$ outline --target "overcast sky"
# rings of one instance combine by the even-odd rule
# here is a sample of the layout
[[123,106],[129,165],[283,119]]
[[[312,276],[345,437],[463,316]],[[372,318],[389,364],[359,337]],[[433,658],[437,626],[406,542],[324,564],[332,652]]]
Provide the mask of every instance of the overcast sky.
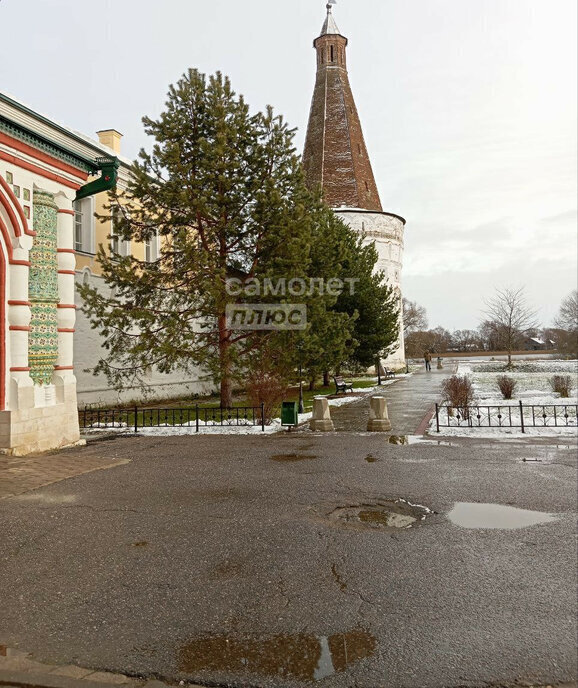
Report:
[[[334,12],[340,31],[349,38],[349,73],[384,209],[406,217],[404,294],[427,307],[430,323],[452,329],[477,327],[484,301],[498,285],[526,286],[530,302],[538,309],[543,323],[549,325],[562,299],[577,285],[576,112],[576,0],[340,0]],[[141,115],[156,116],[162,109],[167,89],[190,66],[206,72],[224,71],[255,110],[271,103],[298,131],[295,144],[302,150],[315,74],[314,38],[318,35],[325,15],[325,0],[98,0],[0,0],[0,88],[38,111],[88,135],[101,128],[116,128],[124,134],[123,153],[132,158],[147,141],[140,122]]]

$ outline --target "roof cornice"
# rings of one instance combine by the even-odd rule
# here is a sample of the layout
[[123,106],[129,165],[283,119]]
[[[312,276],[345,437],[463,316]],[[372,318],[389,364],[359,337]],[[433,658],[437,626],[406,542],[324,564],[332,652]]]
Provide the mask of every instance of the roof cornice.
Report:
[[[83,156],[62,146],[51,141],[39,134],[30,130],[22,125],[9,120],[0,114],[0,130],[7,134],[72,166],[82,170],[88,173],[93,173],[97,171],[99,167],[95,160]],[[102,157],[102,151],[99,152]]]
[[[4,115],[0,114],[0,126],[7,133],[31,145],[36,145],[42,150],[71,164],[81,163],[80,169],[90,172],[98,171],[100,167],[96,162],[96,158],[101,158],[105,156],[111,157],[115,155],[113,151],[53,121],[23,104],[0,92],[0,102],[49,128],[70,140],[72,144],[77,144],[88,151],[88,155],[74,150],[34,130],[20,122],[16,122]],[[130,163],[119,158],[121,167],[130,168]],[[90,154],[94,152],[94,158]]]

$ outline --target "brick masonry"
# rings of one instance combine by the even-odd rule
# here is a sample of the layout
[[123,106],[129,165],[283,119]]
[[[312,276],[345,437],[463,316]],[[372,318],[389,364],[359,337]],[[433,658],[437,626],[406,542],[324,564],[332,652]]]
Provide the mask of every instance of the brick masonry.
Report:
[[347,38],[333,34],[318,37],[314,44],[317,51],[317,77],[312,102],[303,159],[308,184],[312,187],[321,185],[326,203],[334,208],[344,207],[359,208],[381,212],[382,208],[363,134],[359,117],[349,82],[346,64],[346,54]]

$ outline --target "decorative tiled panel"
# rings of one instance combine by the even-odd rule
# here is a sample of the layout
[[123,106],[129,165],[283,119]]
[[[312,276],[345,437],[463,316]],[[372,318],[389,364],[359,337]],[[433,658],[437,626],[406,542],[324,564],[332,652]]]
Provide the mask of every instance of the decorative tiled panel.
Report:
[[31,328],[29,342],[29,357],[30,375],[36,384],[50,384],[58,352],[57,311],[55,304],[46,302],[32,303]]
[[31,301],[58,301],[58,289],[57,272],[58,268],[57,255],[57,206],[54,202],[52,194],[34,191],[34,229],[36,233],[33,247],[29,254],[31,263],[30,274],[29,296]]
[[53,195],[45,192],[34,191],[33,197],[34,211],[34,228],[36,235],[30,257],[29,297],[31,304],[31,321],[29,339],[29,357],[30,375],[36,384],[50,384],[58,353],[57,309],[58,297],[57,230],[57,206],[54,201]]

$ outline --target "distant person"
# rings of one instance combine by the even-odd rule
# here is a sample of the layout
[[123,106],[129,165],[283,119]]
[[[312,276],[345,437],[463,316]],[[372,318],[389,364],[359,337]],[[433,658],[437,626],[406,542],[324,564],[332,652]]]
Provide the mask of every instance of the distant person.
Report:
[[425,363],[426,371],[431,371],[431,364],[432,356],[430,352],[426,351],[424,354],[424,359]]

